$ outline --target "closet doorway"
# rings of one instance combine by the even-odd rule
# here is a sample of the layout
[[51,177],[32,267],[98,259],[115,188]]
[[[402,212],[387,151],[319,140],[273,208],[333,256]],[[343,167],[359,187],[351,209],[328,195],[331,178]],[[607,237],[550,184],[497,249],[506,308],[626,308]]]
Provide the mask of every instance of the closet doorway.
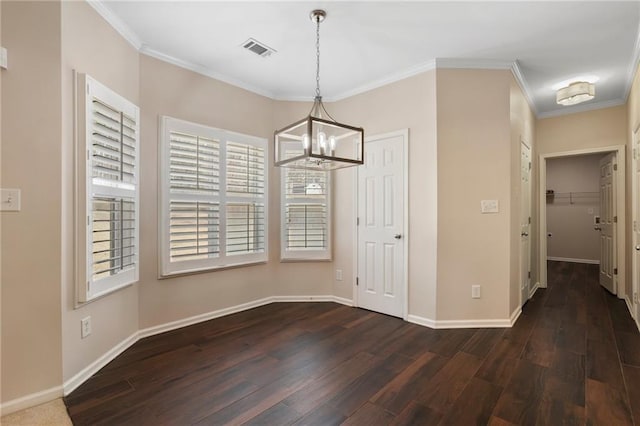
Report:
[[625,219],[624,199],[625,195],[624,182],[624,146],[592,150],[542,155],[540,165],[540,286],[547,287],[547,260],[557,261],[598,264],[601,285],[620,298],[624,298],[624,231]]

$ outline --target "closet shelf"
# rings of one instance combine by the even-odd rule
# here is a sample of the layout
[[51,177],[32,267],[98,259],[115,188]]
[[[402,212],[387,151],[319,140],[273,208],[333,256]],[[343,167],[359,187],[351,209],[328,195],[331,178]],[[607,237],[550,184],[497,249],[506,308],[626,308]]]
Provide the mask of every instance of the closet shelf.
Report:
[[564,200],[568,199],[571,205],[578,201],[582,201],[599,200],[600,194],[599,192],[574,191],[570,192],[555,192],[551,190],[547,190],[546,194],[547,202],[552,202],[555,200]]

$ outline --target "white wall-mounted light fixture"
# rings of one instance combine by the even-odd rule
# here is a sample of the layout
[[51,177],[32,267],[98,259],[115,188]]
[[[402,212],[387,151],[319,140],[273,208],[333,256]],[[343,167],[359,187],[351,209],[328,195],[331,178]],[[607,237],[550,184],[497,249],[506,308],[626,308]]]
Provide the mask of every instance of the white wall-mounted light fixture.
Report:
[[568,106],[575,105],[593,99],[595,95],[595,87],[593,83],[578,81],[570,84],[557,90],[556,99],[557,103],[561,105]]
[[332,118],[325,109],[320,92],[320,64],[319,33],[320,23],[326,18],[326,12],[322,10],[313,10],[310,15],[311,20],[316,24],[316,93],[313,106],[308,116],[275,132],[274,136],[275,152],[275,166],[316,170],[330,170],[363,164],[364,146],[364,132],[363,128],[339,123]]

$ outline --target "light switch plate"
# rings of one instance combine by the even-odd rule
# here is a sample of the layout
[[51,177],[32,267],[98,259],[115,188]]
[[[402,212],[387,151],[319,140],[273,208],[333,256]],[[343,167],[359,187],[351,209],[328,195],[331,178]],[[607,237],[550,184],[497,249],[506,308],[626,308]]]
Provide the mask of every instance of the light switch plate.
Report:
[[499,211],[499,204],[498,200],[481,200],[481,213],[485,214],[486,213],[498,213]]
[[6,48],[2,47],[0,47],[0,68],[4,69],[8,69],[8,53]]
[[20,211],[20,189],[0,189],[0,211]]

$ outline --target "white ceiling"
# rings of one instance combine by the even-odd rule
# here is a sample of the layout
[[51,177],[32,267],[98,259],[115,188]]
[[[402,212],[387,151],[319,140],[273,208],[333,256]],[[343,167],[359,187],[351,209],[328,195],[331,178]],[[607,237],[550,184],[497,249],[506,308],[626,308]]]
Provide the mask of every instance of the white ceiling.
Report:
[[[327,10],[327,19],[321,25],[321,89],[325,100],[336,100],[439,66],[452,67],[509,68],[517,60],[515,70],[540,117],[625,103],[638,57],[638,33],[640,18],[640,1],[471,2],[327,1],[250,2],[120,1],[104,1],[92,4],[125,37],[143,52],[276,99],[311,100],[315,93],[315,26],[307,17],[312,9],[321,8]],[[584,75],[596,75],[596,99],[574,107],[561,107],[555,103],[554,85]],[[251,37],[278,51],[270,57],[263,58],[241,48],[242,43]]]

